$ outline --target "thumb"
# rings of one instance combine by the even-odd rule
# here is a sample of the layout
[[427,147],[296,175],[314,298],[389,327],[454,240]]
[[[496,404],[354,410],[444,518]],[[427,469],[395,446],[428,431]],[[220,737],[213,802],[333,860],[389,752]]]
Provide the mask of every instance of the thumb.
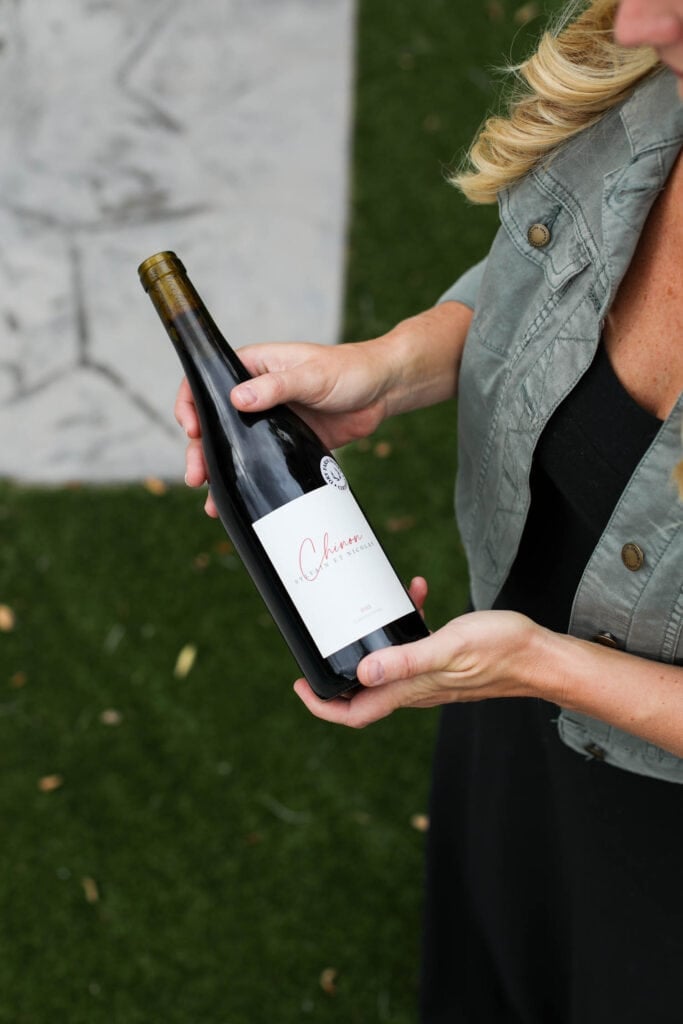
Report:
[[301,381],[293,371],[269,371],[248,381],[235,386],[231,393],[231,401],[236,408],[243,411],[263,411],[278,405],[305,400],[306,396],[302,395]]
[[443,644],[438,632],[423,639],[402,645],[382,649],[367,656],[359,663],[357,674],[360,682],[367,687],[372,687],[429,674],[442,669],[444,662]]

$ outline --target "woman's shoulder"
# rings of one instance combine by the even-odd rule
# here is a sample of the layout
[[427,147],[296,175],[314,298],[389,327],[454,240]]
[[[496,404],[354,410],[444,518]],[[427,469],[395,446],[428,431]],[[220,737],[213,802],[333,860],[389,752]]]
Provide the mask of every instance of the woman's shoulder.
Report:
[[[516,248],[533,262],[543,266],[554,286],[561,286],[601,250],[611,226],[639,231],[652,199],[662,187],[683,142],[683,106],[678,99],[674,77],[666,70],[648,77],[620,104],[611,109],[595,124],[570,140],[526,177],[500,193],[499,202],[502,227]],[[532,229],[540,225],[547,230],[535,239]]]
[[623,103],[617,111],[626,130],[634,157],[651,149],[673,144],[680,146],[683,141],[683,105],[678,94],[675,76],[666,67],[645,79]]
[[529,176],[549,188],[565,188],[578,196],[595,194],[596,187],[601,184],[604,178],[637,161],[647,153],[666,151],[677,152],[683,142],[683,107],[677,93],[675,78],[668,70],[661,70],[641,81],[627,98],[610,110],[596,123],[562,145],[556,153]]

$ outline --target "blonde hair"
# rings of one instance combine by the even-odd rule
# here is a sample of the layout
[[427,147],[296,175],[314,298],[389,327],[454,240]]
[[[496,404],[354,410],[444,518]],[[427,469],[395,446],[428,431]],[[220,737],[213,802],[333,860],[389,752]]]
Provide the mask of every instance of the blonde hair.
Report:
[[514,74],[514,86],[506,114],[490,116],[480,130],[468,153],[465,167],[451,176],[450,180],[472,203],[494,203],[500,190],[517,181],[550,155],[564,142],[594,123],[609,109],[624,98],[638,81],[660,66],[656,53],[648,47],[628,49],[615,43],[612,28],[618,0],[594,0],[586,6],[586,0],[573,0],[564,9],[557,25],[544,33],[536,51],[524,63],[507,69]]
[[[464,168],[450,176],[451,182],[473,203],[484,204],[496,202],[499,191],[513,184],[548,158],[567,140],[594,124],[612,107],[624,99],[640,79],[661,67],[655,51],[648,47],[624,48],[613,40],[613,22],[619,0],[570,0],[555,27],[545,32],[535,52],[524,63],[507,69],[514,74],[514,85],[506,114],[488,117],[469,150]],[[672,475],[683,501],[683,459],[674,468]]]

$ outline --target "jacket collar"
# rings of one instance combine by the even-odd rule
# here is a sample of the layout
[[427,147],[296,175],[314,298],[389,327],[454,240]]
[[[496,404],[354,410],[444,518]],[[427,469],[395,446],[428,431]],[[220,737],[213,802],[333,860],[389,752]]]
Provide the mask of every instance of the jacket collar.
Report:
[[619,114],[631,151],[631,158],[604,175],[601,213],[603,244],[603,256],[607,273],[603,280],[604,287],[598,289],[604,314],[613,301],[622,278],[633,256],[645,222],[652,205],[664,186],[683,143],[683,103],[678,94],[674,75],[665,68],[643,82],[623,104]]
[[683,143],[683,102],[678,94],[675,76],[666,68],[650,77],[626,100],[621,109],[621,117],[631,148],[634,158],[654,149],[679,146]]

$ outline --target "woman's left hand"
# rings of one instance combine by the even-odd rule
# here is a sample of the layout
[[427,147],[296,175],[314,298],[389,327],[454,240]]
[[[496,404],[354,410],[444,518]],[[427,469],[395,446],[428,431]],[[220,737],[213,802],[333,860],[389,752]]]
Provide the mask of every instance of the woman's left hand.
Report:
[[524,615],[507,611],[485,611],[465,614],[451,621],[425,639],[400,646],[386,648],[366,656],[359,664],[358,677],[364,688],[349,698],[323,701],[316,697],[305,680],[297,680],[294,689],[312,714],[326,721],[361,728],[384,717],[400,707],[423,708],[459,701],[473,701],[494,697],[543,696],[535,680],[544,678],[545,642],[548,632]]

